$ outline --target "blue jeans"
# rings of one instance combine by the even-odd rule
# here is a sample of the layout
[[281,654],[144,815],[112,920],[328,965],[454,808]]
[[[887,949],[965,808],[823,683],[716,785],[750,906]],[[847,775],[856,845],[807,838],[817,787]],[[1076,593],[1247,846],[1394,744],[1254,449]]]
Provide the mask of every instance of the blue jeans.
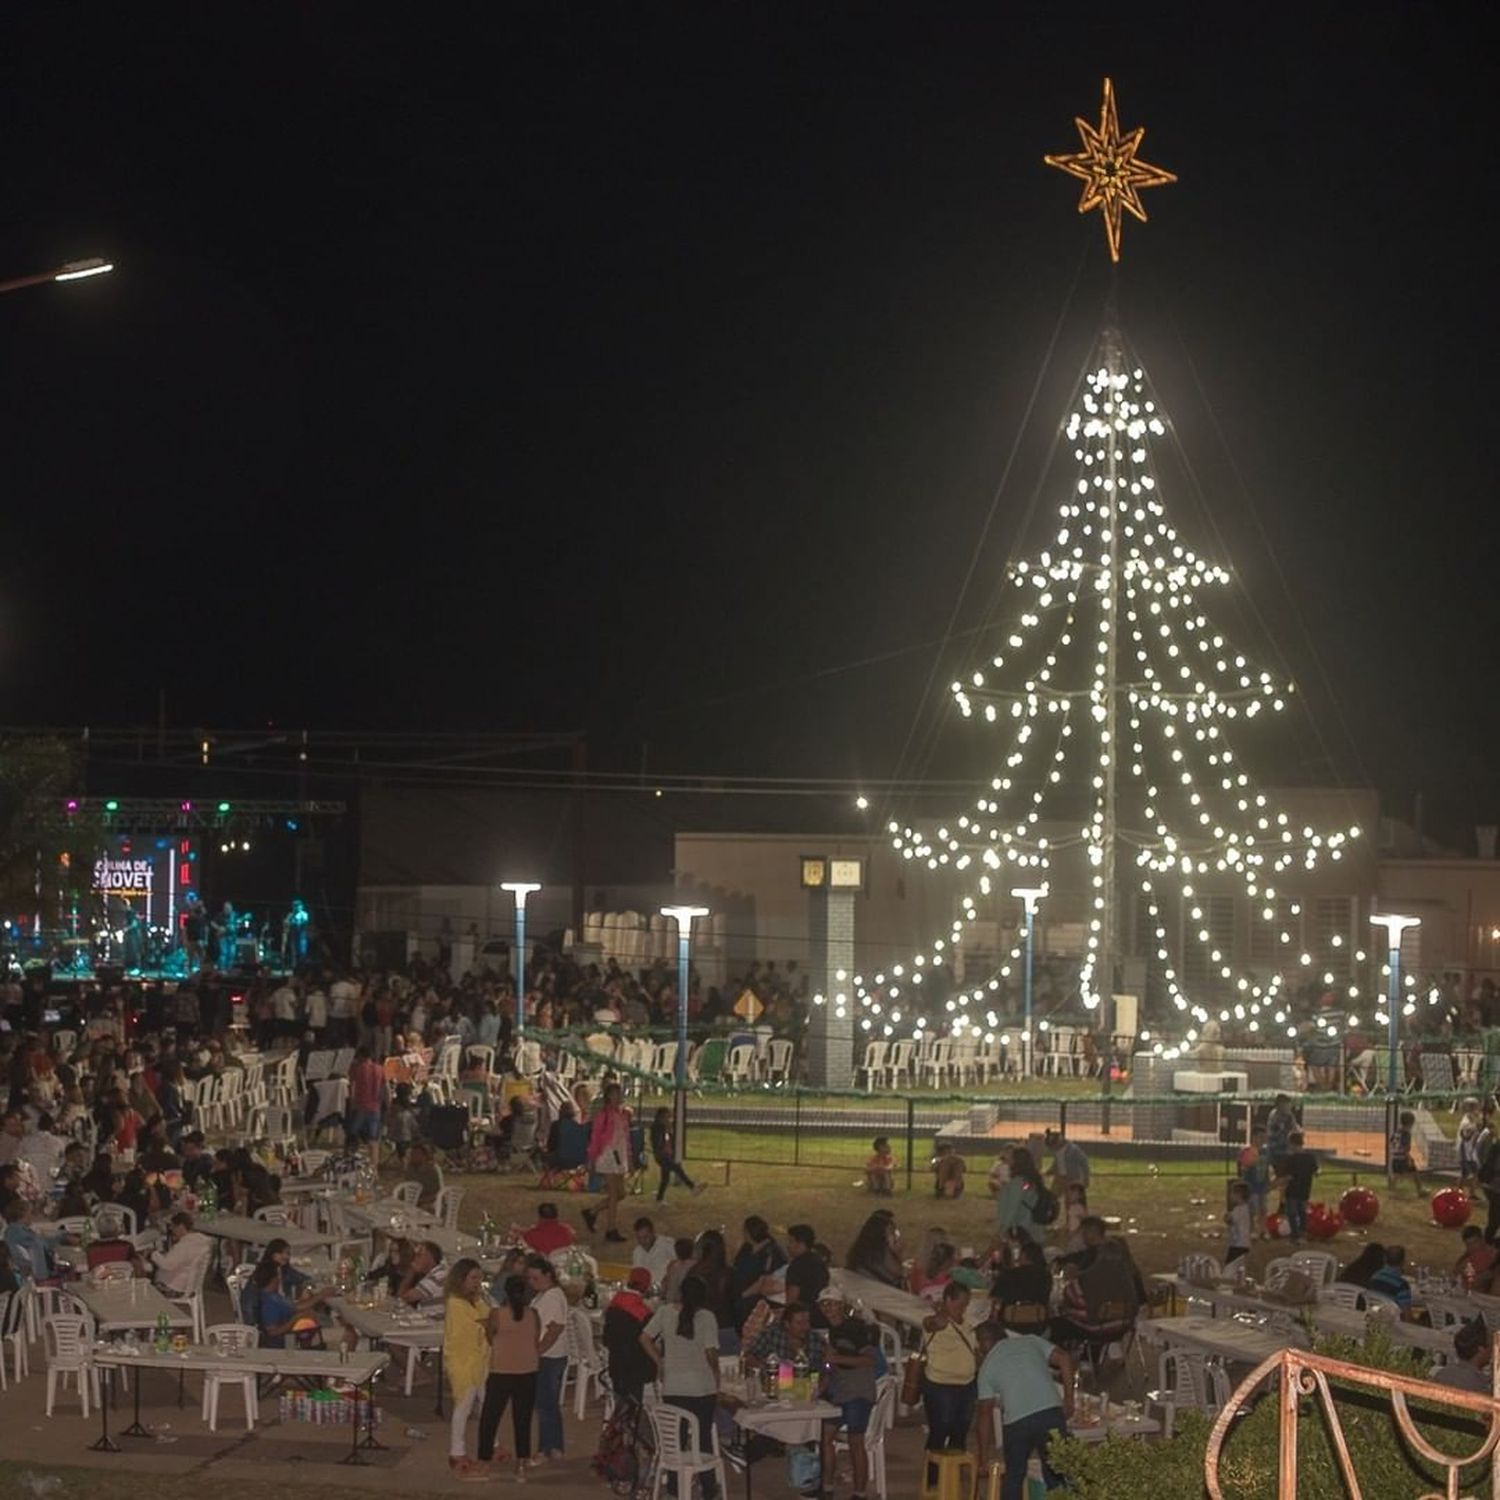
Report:
[[538,1448],[541,1453],[561,1453],[563,1449],[563,1428],[561,1406],[561,1392],[567,1361],[565,1357],[553,1358],[544,1356],[540,1359],[536,1393],[536,1413],[538,1429]]
[[977,1397],[977,1384],[972,1381],[965,1385],[944,1385],[923,1379],[922,1394],[929,1432],[927,1446],[930,1451],[965,1448],[973,1421]]
[[1306,1238],[1308,1200],[1283,1196],[1283,1209],[1289,1226],[1290,1236],[1294,1239]]
[[1040,1457],[1045,1486],[1049,1490],[1060,1486],[1062,1482],[1047,1462],[1047,1446],[1054,1432],[1066,1435],[1066,1421],[1061,1407],[1055,1407],[1035,1412],[1020,1419],[1004,1421],[1002,1447],[1005,1469],[1001,1494],[1003,1500],[1024,1500],[1027,1468],[1033,1453]]

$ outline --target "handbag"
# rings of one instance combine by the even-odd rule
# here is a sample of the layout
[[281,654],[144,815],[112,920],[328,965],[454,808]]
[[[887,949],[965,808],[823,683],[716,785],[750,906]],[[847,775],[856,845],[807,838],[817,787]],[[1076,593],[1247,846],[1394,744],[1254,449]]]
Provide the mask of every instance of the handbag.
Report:
[[920,1349],[907,1357],[903,1369],[902,1382],[900,1394],[900,1404],[906,1407],[914,1407],[920,1403],[922,1382],[926,1361],[926,1351],[931,1339],[930,1334],[923,1342]]

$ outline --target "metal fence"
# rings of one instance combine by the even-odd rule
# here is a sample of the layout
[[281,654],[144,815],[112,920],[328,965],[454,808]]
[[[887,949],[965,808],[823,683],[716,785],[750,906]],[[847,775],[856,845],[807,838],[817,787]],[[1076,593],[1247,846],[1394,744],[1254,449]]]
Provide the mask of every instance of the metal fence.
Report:
[[[844,1170],[860,1180],[877,1136],[888,1140],[899,1180],[909,1187],[925,1176],[939,1142],[953,1145],[971,1171],[986,1171],[1005,1145],[1027,1143],[1057,1128],[1093,1155],[1140,1164],[1147,1155],[1167,1163],[1195,1163],[1206,1171],[1228,1169],[1255,1124],[1263,1124],[1273,1105],[1271,1096],[1221,1098],[1196,1095],[1112,1096],[998,1094],[994,1096],[878,1093],[868,1096],[793,1088],[700,1094],[689,1100],[684,1160]],[[1456,1144],[1436,1120],[1431,1107],[1454,1101],[1303,1096],[1292,1101],[1309,1149],[1336,1163],[1378,1174],[1386,1170],[1388,1143],[1400,1112],[1412,1108],[1419,1164],[1435,1172],[1456,1169]]]

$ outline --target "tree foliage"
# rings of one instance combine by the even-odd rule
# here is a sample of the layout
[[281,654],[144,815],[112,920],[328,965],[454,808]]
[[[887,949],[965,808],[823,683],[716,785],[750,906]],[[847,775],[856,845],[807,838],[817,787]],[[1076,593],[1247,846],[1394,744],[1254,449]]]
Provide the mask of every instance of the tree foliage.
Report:
[[55,925],[65,907],[87,895],[92,864],[99,847],[99,828],[85,816],[67,813],[67,800],[80,794],[83,777],[79,756],[69,746],[56,739],[25,738],[0,742],[0,911],[12,916],[40,912],[45,925]]

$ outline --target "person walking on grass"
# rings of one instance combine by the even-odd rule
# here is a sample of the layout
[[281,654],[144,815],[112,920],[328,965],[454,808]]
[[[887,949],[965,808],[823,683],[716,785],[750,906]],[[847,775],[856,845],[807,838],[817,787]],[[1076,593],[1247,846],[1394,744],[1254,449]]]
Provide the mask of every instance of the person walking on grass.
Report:
[[591,1123],[587,1159],[590,1169],[602,1178],[605,1191],[600,1205],[583,1210],[582,1216],[590,1232],[596,1232],[598,1216],[602,1208],[605,1219],[607,1241],[623,1243],[625,1238],[619,1231],[617,1221],[618,1206],[624,1195],[626,1179],[630,1169],[630,1112],[623,1105],[622,1089],[617,1082],[606,1085],[600,1106]]
[[1278,1183],[1282,1192],[1282,1211],[1288,1224],[1292,1243],[1299,1243],[1305,1239],[1307,1230],[1307,1210],[1314,1178],[1319,1172],[1318,1156],[1305,1148],[1305,1139],[1302,1131],[1293,1131],[1288,1139],[1289,1153],[1282,1158]]
[[668,1186],[674,1176],[685,1187],[696,1195],[703,1191],[703,1186],[695,1184],[687,1175],[677,1158],[670,1111],[667,1107],[659,1107],[655,1113],[650,1129],[650,1147],[660,1169],[660,1183],[656,1197],[658,1203],[664,1202]]
[[490,1477],[488,1468],[468,1458],[466,1450],[466,1430],[469,1419],[484,1396],[489,1359],[488,1327],[491,1309],[483,1293],[483,1273],[476,1260],[464,1257],[455,1262],[444,1284],[443,1364],[451,1395],[449,1467],[459,1479],[482,1480]]

